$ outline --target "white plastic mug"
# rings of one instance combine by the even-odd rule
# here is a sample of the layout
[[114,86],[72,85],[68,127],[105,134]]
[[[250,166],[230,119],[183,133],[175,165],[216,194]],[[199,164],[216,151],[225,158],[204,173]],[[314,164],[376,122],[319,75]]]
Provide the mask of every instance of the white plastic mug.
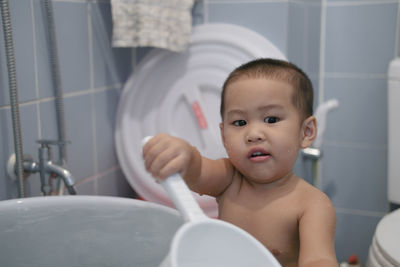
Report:
[[215,267],[241,267],[245,266],[260,267],[274,267],[281,266],[271,253],[258,241],[247,232],[229,223],[219,220],[208,218],[202,211],[194,199],[186,185],[180,176],[175,175],[168,178],[161,183],[168,193],[184,218],[186,222],[177,232],[173,239],[169,253],[159,267],[196,267],[200,266]]
[[[225,266],[230,267],[241,267],[245,266],[258,267],[276,267],[281,266],[267,248],[251,235],[242,229],[232,224],[220,220],[208,218],[201,209],[183,179],[176,173],[160,183],[161,184],[183,217],[186,222],[177,232],[174,237],[168,254],[159,267],[221,267]],[[144,143],[150,139],[147,136],[143,141]]]

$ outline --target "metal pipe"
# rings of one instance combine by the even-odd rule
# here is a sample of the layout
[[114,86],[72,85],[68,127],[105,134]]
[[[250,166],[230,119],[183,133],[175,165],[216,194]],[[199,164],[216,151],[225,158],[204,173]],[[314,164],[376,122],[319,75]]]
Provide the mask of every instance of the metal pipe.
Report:
[[10,95],[10,104],[11,108],[12,122],[14,138],[14,146],[16,158],[16,171],[17,177],[18,195],[20,198],[25,197],[25,191],[23,173],[23,157],[22,138],[20,120],[16,74],[15,58],[14,53],[12,30],[8,0],[0,0],[0,4],[4,38],[7,62],[8,76]]
[[301,153],[304,159],[308,159],[312,161],[312,184],[316,187],[320,189],[321,189],[321,183],[319,177],[319,162],[322,156],[322,152],[319,148],[309,147],[307,148],[303,149],[302,148]]
[[66,136],[65,123],[64,108],[62,87],[60,71],[58,56],[54,18],[53,14],[54,14],[51,0],[43,0],[45,18],[47,26],[47,34],[49,46],[50,62],[52,78],[54,90],[55,101],[57,122],[59,145],[59,164],[63,166],[65,165],[67,159],[66,146]]
[[[43,0],[45,19],[47,27],[47,34],[49,46],[50,62],[53,85],[54,90],[57,124],[58,138],[59,156],[58,165],[65,166],[67,161],[66,140],[66,130],[65,121],[63,96],[61,79],[57,48],[56,35],[53,6],[51,0]],[[57,185],[56,185],[59,195],[63,194],[64,184],[57,180]]]
[[319,148],[307,147],[309,148],[302,149],[301,152],[304,158],[315,160],[319,160],[321,158],[322,154],[321,150]]
[[47,146],[43,145],[39,148],[39,168],[41,184],[41,190],[44,196],[50,195],[51,191],[51,187],[49,182],[46,178],[47,171],[46,166],[46,162],[51,159],[48,157],[48,153],[49,149]]

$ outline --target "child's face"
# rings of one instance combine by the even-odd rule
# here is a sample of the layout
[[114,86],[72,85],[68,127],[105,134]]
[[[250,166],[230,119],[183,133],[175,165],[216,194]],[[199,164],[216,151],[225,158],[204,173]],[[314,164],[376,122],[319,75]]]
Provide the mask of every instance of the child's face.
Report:
[[225,95],[225,108],[221,125],[221,133],[224,145],[232,163],[239,171],[251,181],[257,183],[269,183],[292,174],[292,169],[297,157],[298,150],[311,144],[305,141],[311,130],[304,125],[307,120],[311,120],[315,135],[315,118],[311,117],[302,122],[300,113],[293,104],[292,99],[293,89],[290,84],[282,81],[270,80],[263,78],[242,78],[229,85]]

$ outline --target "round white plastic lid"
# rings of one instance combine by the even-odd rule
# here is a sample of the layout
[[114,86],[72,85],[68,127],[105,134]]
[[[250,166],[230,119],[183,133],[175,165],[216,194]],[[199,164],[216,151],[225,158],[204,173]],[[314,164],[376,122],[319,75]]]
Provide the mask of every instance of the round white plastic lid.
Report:
[[389,262],[395,266],[400,266],[400,245],[399,247],[400,241],[400,209],[399,209],[387,215],[379,222],[376,230],[375,237],[376,242],[379,252],[384,259]]
[[[220,95],[223,82],[232,70],[242,64],[256,58],[266,57],[281,59],[286,59],[281,51],[261,35],[244,27],[228,24],[203,24],[193,28],[191,43],[186,52],[178,53],[160,49],[153,49],[141,62],[135,69],[125,85],[121,96],[117,112],[115,138],[118,159],[122,169],[129,183],[142,198],[157,203],[173,206],[165,192],[146,171],[142,159],[141,144],[143,137],[163,132],[180,137],[197,147],[203,155],[212,158],[217,158],[226,156],[220,137],[219,130],[220,117],[219,113]],[[207,196],[201,196],[194,193],[196,199],[205,212],[210,216],[217,216],[217,207],[215,199]]]

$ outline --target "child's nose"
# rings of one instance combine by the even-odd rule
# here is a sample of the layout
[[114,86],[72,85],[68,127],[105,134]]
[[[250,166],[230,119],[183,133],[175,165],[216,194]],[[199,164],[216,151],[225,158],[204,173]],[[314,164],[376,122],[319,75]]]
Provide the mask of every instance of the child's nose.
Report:
[[263,141],[265,138],[265,136],[263,132],[257,127],[251,127],[248,132],[246,136],[246,142],[249,143],[253,143]]

